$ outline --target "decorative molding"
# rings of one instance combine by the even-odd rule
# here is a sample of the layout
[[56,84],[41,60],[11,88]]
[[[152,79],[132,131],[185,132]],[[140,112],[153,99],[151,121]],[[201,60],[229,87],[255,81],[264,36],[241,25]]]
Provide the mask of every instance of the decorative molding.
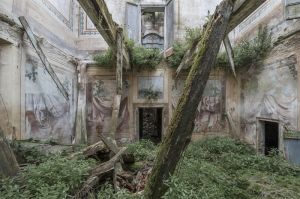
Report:
[[66,18],[52,3],[48,0],[41,0],[42,3],[46,6],[48,10],[54,14],[58,19],[66,25],[69,29],[73,31],[73,21],[74,21],[73,17],[74,9],[74,4],[75,6],[74,0],[70,0],[69,5],[69,19]]
[[81,7],[80,8],[79,25],[79,34],[82,35],[99,35],[99,33],[96,28],[95,28],[93,24],[92,23],[93,28],[88,27],[88,17],[87,15]]

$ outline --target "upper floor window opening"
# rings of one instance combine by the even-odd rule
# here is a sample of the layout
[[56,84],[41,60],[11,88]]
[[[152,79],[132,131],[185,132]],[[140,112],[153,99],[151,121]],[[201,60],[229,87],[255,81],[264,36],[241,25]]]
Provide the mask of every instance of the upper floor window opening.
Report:
[[171,47],[174,39],[174,0],[170,0],[163,4],[141,4],[127,3],[126,9],[126,13],[125,26],[127,30],[128,37],[138,43],[147,48],[154,48],[162,50],[165,50]]

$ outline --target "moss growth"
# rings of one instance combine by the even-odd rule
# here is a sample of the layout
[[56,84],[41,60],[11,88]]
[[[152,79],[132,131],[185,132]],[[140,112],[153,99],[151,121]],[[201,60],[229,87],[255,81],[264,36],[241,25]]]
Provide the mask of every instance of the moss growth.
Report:
[[284,138],[289,139],[300,139],[300,131],[289,131],[284,133]]

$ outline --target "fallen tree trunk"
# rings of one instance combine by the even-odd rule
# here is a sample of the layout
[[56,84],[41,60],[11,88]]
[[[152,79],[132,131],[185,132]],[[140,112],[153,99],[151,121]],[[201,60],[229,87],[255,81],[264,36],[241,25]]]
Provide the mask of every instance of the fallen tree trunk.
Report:
[[16,158],[12,150],[7,142],[1,132],[0,133],[0,179],[2,175],[3,176],[13,176],[17,174],[19,170],[19,166],[16,160]]
[[162,143],[151,174],[146,186],[144,195],[146,199],[158,199],[162,197],[167,190],[167,186],[163,183],[174,173],[176,166],[186,147],[190,140],[194,126],[194,120],[196,112],[196,109],[200,102],[211,70],[214,65],[221,43],[225,36],[230,17],[232,13],[235,1],[229,0],[224,0],[216,9],[214,14],[204,29],[202,33],[201,39],[197,46],[199,50],[195,58],[191,69],[187,78],[183,92],[173,116],[165,137]]
[[93,168],[89,170],[89,173],[90,175],[84,184],[82,188],[82,189],[79,190],[75,196],[75,198],[85,198],[88,193],[98,184],[102,177],[106,174],[115,170],[116,169],[115,166],[116,164],[120,159],[122,155],[127,149],[126,147],[123,147],[108,161],[104,163],[100,164]]
[[107,149],[105,144],[101,141],[100,141],[96,143],[87,147],[80,151],[72,154],[69,156],[71,159],[79,156],[84,156],[86,158],[96,154],[97,152]]

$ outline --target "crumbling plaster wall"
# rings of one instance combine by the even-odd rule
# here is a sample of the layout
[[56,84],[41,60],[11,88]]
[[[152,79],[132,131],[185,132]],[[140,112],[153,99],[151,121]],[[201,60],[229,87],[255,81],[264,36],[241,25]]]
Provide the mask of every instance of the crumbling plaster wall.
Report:
[[[283,141],[285,131],[299,131],[299,90],[300,84],[298,75],[299,67],[298,63],[300,51],[299,35],[297,31],[300,27],[300,22],[298,19],[292,20],[286,20],[284,14],[284,1],[278,0],[268,0],[233,31],[230,36],[233,43],[237,43],[244,39],[253,37],[257,32],[259,25],[267,26],[272,35],[273,47],[271,51],[263,61],[238,74],[239,88],[233,89],[228,89],[229,96],[236,92],[240,93],[240,98],[236,99],[239,103],[234,100],[228,101],[228,108],[235,107],[236,118],[240,117],[239,129],[242,136],[246,141],[252,144],[258,149],[260,144],[260,138],[263,133],[259,127],[260,120],[266,120],[278,122],[280,129],[280,149],[284,150]],[[232,81],[231,85],[235,85]]]
[[[12,27],[4,22],[0,21],[0,39],[2,44],[0,45],[1,53],[0,76],[1,86],[1,93],[3,97],[1,104],[1,118],[4,118],[1,123],[1,127],[9,127],[6,133],[10,138],[24,139],[33,138],[44,140],[48,140],[52,139],[61,143],[70,143],[74,137],[74,131],[77,85],[76,65],[73,64],[74,56],[79,55],[74,41],[77,37],[76,30],[76,20],[74,21],[75,12],[73,12],[74,0],[66,1],[63,9],[67,9],[67,15],[62,15],[63,10],[55,9],[60,7],[59,3],[63,3],[62,1],[50,0],[43,1],[29,0],[24,1],[5,1],[0,3],[0,11],[16,21],[18,27],[21,27],[17,17],[22,15],[26,17],[49,61],[70,95],[70,101],[66,102],[45,70],[40,60],[28,39],[25,33],[18,28]],[[50,6],[49,2],[53,2]]]

